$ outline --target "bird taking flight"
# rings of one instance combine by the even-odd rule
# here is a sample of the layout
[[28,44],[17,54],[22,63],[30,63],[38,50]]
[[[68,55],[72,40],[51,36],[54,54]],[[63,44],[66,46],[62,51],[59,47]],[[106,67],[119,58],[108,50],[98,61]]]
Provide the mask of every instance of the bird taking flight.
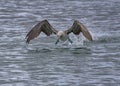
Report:
[[80,32],[90,41],[92,41],[93,40],[91,35],[87,28],[80,22],[77,20],[75,20],[72,26],[68,29],[64,31],[59,31],[53,28],[50,23],[46,20],[42,20],[44,21],[41,21],[37,24],[30,30],[26,36],[26,43],[29,43],[30,41],[31,40],[37,37],[38,37],[41,32],[45,33],[48,37],[49,36],[53,33],[57,35],[58,38],[55,44],[56,44],[61,40],[62,41],[66,41],[67,39],[70,43],[74,43],[73,42],[69,37],[69,34],[72,33],[76,35],[79,35],[80,33]]

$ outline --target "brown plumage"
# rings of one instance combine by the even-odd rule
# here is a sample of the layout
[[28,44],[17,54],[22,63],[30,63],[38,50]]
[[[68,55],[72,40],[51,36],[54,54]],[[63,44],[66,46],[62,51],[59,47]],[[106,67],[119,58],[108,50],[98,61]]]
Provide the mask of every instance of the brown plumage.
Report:
[[85,37],[90,41],[92,41],[93,40],[91,34],[90,33],[84,25],[80,22],[76,20],[75,20],[72,26],[72,27],[67,30],[66,31],[67,35],[68,34],[72,32],[76,35],[79,35],[80,33],[81,31]]
[[26,43],[29,43],[30,41],[31,40],[38,36],[39,36],[40,33],[43,32],[48,36],[49,36],[53,33],[55,33],[56,35],[57,31],[58,30],[56,30],[51,26],[47,20],[44,20],[42,21],[37,24],[30,30],[26,36],[27,40]]
[[90,41],[92,41],[93,40],[91,35],[87,29],[83,24],[76,20],[74,22],[72,26],[70,26],[72,27],[67,30],[63,31],[59,31],[53,28],[47,20],[44,20],[42,21],[37,24],[30,30],[26,36],[27,40],[26,39],[26,43],[29,43],[30,41],[31,40],[38,36],[40,36],[38,35],[42,32],[46,34],[48,36],[49,36],[53,33],[57,35],[59,39],[58,39],[56,43],[56,45],[59,40],[60,38],[60,40],[65,41],[68,39],[72,44],[72,42],[69,38],[68,33],[69,35],[72,31],[75,35],[79,35],[81,31],[85,37]]

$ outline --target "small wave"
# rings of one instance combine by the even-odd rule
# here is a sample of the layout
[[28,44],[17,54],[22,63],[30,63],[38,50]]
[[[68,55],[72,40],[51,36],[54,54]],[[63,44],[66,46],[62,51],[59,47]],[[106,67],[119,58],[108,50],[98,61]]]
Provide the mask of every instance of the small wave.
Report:
[[120,42],[120,38],[119,40],[120,37],[119,36],[115,37],[117,36],[101,36],[103,37],[98,37],[95,41],[94,39],[94,43],[116,43]]

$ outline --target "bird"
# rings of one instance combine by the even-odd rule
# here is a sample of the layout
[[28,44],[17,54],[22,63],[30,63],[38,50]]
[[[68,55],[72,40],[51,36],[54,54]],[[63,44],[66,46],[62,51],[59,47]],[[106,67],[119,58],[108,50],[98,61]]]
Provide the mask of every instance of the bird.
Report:
[[76,35],[79,35],[81,33],[84,35],[82,36],[86,36],[84,37],[90,41],[94,41],[93,40],[92,36],[88,30],[82,23],[77,20],[74,20],[73,25],[71,27],[64,31],[60,30],[60,31],[54,28],[53,27],[48,21],[49,20],[44,19],[46,20],[43,20],[37,23],[27,34],[25,38],[27,39],[26,42],[27,43],[29,44],[30,41],[35,38],[39,36],[41,32],[45,33],[48,37],[49,36],[53,34],[53,33],[57,35],[58,38],[56,42],[54,43],[57,44],[58,44],[59,41],[63,41],[63,42],[67,40],[72,44],[74,42],[70,39],[69,34],[72,33]]

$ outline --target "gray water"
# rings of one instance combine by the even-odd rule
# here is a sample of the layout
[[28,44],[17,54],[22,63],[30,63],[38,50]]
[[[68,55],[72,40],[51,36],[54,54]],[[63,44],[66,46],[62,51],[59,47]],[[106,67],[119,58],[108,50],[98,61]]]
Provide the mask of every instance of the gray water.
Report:
[[[0,0],[0,86],[120,86],[120,0]],[[76,19],[82,22],[88,29],[92,35],[94,40],[93,42],[90,42],[81,35],[80,34],[79,39],[71,33],[70,37],[74,42],[73,44],[63,43],[59,43],[58,45],[54,45],[57,38],[55,35],[48,37],[42,33],[39,37],[31,41],[28,46],[25,42],[25,37],[28,31],[37,23],[43,19],[47,19],[51,24],[55,28],[59,30],[65,30],[72,25],[73,21]]]

